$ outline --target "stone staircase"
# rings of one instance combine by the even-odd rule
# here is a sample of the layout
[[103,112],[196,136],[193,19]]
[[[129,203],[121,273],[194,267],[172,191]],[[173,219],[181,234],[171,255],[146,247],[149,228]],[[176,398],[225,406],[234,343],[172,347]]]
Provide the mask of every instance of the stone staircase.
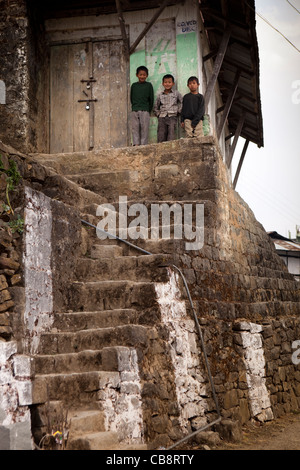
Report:
[[[152,326],[159,315],[154,285],[158,282],[168,282],[167,270],[160,267],[165,265],[168,257],[162,253],[144,255],[115,240],[99,240],[92,228],[82,226],[83,240],[87,247],[87,254],[79,258],[74,275],[74,279],[69,288],[67,311],[56,313],[52,330],[41,335],[39,347],[39,352],[35,357],[34,401],[38,403],[49,402],[52,409],[57,403],[68,409],[69,433],[67,448],[73,450],[147,449],[144,439],[141,393],[141,379],[138,375],[138,364],[136,359],[132,368],[132,356],[143,356],[143,351],[147,349]],[[44,190],[51,197],[59,197],[62,202],[79,207],[83,219],[96,224],[95,207],[104,200],[93,180],[100,184],[104,194],[115,183],[116,189],[129,181],[125,176],[131,173],[126,170],[104,173],[88,174],[93,156],[72,155],[72,163],[63,168],[65,156],[38,156],[39,163],[55,170],[46,183]],[[63,173],[76,171],[77,159],[80,164],[81,178]],[[98,164],[105,166],[103,159],[99,158]],[[56,171],[60,172],[65,178],[57,177]],[[108,402],[112,403],[110,409],[105,409]],[[106,177],[108,183],[107,187],[102,183]],[[40,405],[41,415],[46,405]],[[151,249],[156,244],[150,243]]]
[[[196,365],[191,377],[195,383],[184,382],[191,372],[189,359],[186,376],[181,374],[182,350],[191,341],[191,358],[198,354],[197,338],[190,339],[192,328],[188,322],[188,341],[181,344],[177,329],[168,330],[169,310],[164,324],[156,289],[169,281],[169,272],[163,266],[174,264],[184,268],[193,296],[207,330],[219,331],[215,337],[208,335],[209,347],[216,348],[222,343],[230,345],[231,337],[226,335],[236,317],[259,322],[266,314],[266,303],[274,314],[280,289],[269,289],[273,272],[279,276],[278,285],[286,281],[273,246],[247,206],[231,189],[226,168],[218,152],[217,144],[210,136],[199,141],[192,139],[140,147],[58,155],[33,155],[35,161],[47,168],[47,177],[42,182],[42,193],[79,211],[81,220],[97,226],[96,210],[99,205],[109,203],[117,213],[120,196],[127,196],[129,207],[136,202],[143,203],[148,209],[152,203],[199,202],[205,204],[205,244],[201,253],[187,255],[182,240],[137,240],[136,244],[152,254],[146,255],[113,239],[100,240],[93,228],[83,223],[81,231],[83,251],[73,272],[73,278],[67,290],[68,303],[65,309],[55,314],[52,330],[42,335],[39,353],[35,358],[34,401],[42,410],[48,400],[52,408],[58,403],[69,409],[70,422],[68,449],[142,449],[159,447],[161,436],[165,436],[165,444],[181,439],[183,428],[179,420],[184,416],[189,425],[195,416],[201,423],[207,419],[201,411],[216,417],[209,390],[199,394],[197,386],[207,382],[202,376],[202,364]],[[178,349],[177,370],[167,349],[169,338],[174,339],[173,348]],[[221,397],[223,401],[223,369],[216,372]],[[195,386],[195,397],[191,392],[190,385]],[[229,406],[234,415],[236,403]],[[228,357],[228,371],[233,357]],[[293,286],[289,302],[293,302]],[[200,395],[204,404],[197,401]],[[236,387],[232,382],[235,397]]]
[[[158,314],[155,302],[154,282],[167,280],[166,272],[158,267],[163,260],[161,256],[123,256],[122,247],[115,245],[106,245],[94,244],[91,248],[90,257],[82,257],[78,263],[74,281],[70,286],[68,311],[57,313],[51,331],[42,335],[40,341],[39,353],[35,358],[35,374],[34,387],[36,396],[47,388],[47,399],[51,402],[60,402],[69,408],[70,423],[68,449],[78,450],[125,449],[147,449],[143,441],[143,430],[140,428],[140,435],[126,435],[129,425],[124,420],[136,420],[131,410],[125,410],[121,430],[116,429],[115,422],[105,424],[104,400],[110,389],[114,392],[116,401],[133,400],[140,396],[141,391],[137,378],[132,378],[133,373],[130,364],[126,364],[126,357],[135,351],[141,351],[147,348],[149,318]],[[129,391],[120,393],[119,390],[127,386]],[[122,374],[127,373],[129,377],[122,380]],[[134,389],[134,394],[130,392],[130,387]]]
[[[80,256],[68,294],[68,305],[65,311],[56,314],[52,330],[41,337],[39,352],[35,359],[35,370],[34,391],[36,404],[45,402],[45,389],[47,388],[47,399],[54,403],[58,401],[69,408],[71,419],[68,443],[68,449],[118,449],[147,448],[144,442],[143,419],[153,413],[151,409],[147,410],[141,399],[141,392],[147,397],[142,385],[147,381],[139,367],[155,334],[153,326],[159,323],[160,314],[154,284],[168,282],[168,271],[162,267],[169,263],[179,248],[181,240],[137,240],[136,244],[153,254],[146,255],[113,239],[98,240],[94,229],[82,225],[82,240],[86,247],[86,256]],[[129,206],[136,202],[144,203],[149,207],[152,202],[192,201],[200,186],[212,198],[215,194],[211,190],[216,182],[204,179],[206,154],[202,153],[198,143],[189,142],[189,152],[186,151],[184,140],[135,148],[115,149],[84,153],[34,156],[36,161],[51,171],[43,186],[43,192],[48,196],[78,209],[83,220],[97,226],[96,208],[99,204],[110,203],[118,210],[118,196],[127,196]],[[203,138],[204,145],[211,147],[210,138]],[[121,409],[124,413],[121,422],[118,414]],[[166,357],[166,374],[170,374]],[[130,401],[135,403],[135,409],[130,408]],[[210,155],[209,166],[214,164]],[[110,410],[106,409],[107,403],[111,404]]]

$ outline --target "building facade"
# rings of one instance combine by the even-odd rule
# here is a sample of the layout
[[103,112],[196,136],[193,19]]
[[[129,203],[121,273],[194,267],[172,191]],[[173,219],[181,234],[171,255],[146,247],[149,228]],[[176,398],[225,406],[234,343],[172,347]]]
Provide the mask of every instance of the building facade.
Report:
[[[89,2],[89,8],[83,2],[71,1],[39,3],[34,0],[20,0],[13,2],[3,2],[0,29],[3,39],[1,49],[1,107],[0,138],[6,143],[30,152],[56,153],[93,150],[131,145],[129,120],[130,110],[129,87],[136,79],[136,66],[146,65],[149,70],[148,80],[153,84],[155,96],[161,88],[162,77],[168,72],[175,76],[175,86],[182,95],[188,92],[187,79],[194,74],[200,78],[199,92],[206,97],[206,120],[205,133],[216,135],[229,168],[239,136],[245,138],[245,152],[250,141],[263,146],[259,85],[259,62],[255,28],[255,15],[252,5],[248,7],[237,2],[213,2],[192,0],[156,2],[114,2]],[[156,141],[157,119],[152,112],[150,127],[150,144]],[[178,128],[178,139],[184,135]]]

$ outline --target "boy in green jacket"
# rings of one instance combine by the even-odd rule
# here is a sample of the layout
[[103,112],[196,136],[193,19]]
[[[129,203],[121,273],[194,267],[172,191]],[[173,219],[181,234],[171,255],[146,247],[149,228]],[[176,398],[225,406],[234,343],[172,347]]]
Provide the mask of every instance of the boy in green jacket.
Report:
[[148,143],[149,128],[150,120],[150,114],[152,110],[154,102],[154,93],[152,84],[146,81],[148,76],[148,70],[146,66],[141,66],[136,69],[136,74],[138,81],[132,84],[130,96],[132,108],[131,119],[131,125],[133,145],[144,145]]

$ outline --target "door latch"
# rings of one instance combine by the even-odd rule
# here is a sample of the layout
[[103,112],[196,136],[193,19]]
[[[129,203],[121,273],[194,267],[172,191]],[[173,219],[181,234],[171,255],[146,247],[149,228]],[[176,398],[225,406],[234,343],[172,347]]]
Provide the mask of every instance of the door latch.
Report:
[[90,102],[96,102],[99,100],[95,99],[88,99],[84,100],[78,100],[78,102],[85,102],[86,104],[85,108],[87,109],[85,110],[89,110],[90,108]]

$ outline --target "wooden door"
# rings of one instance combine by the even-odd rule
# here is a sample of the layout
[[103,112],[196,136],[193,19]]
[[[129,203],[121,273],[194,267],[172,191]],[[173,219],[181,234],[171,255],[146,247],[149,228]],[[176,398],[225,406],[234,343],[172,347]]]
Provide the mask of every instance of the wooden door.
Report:
[[127,146],[127,102],[128,90],[127,65],[123,55],[122,41],[113,41],[93,42],[89,41],[85,43],[51,46],[50,73],[50,153],[71,152],[105,148]]

